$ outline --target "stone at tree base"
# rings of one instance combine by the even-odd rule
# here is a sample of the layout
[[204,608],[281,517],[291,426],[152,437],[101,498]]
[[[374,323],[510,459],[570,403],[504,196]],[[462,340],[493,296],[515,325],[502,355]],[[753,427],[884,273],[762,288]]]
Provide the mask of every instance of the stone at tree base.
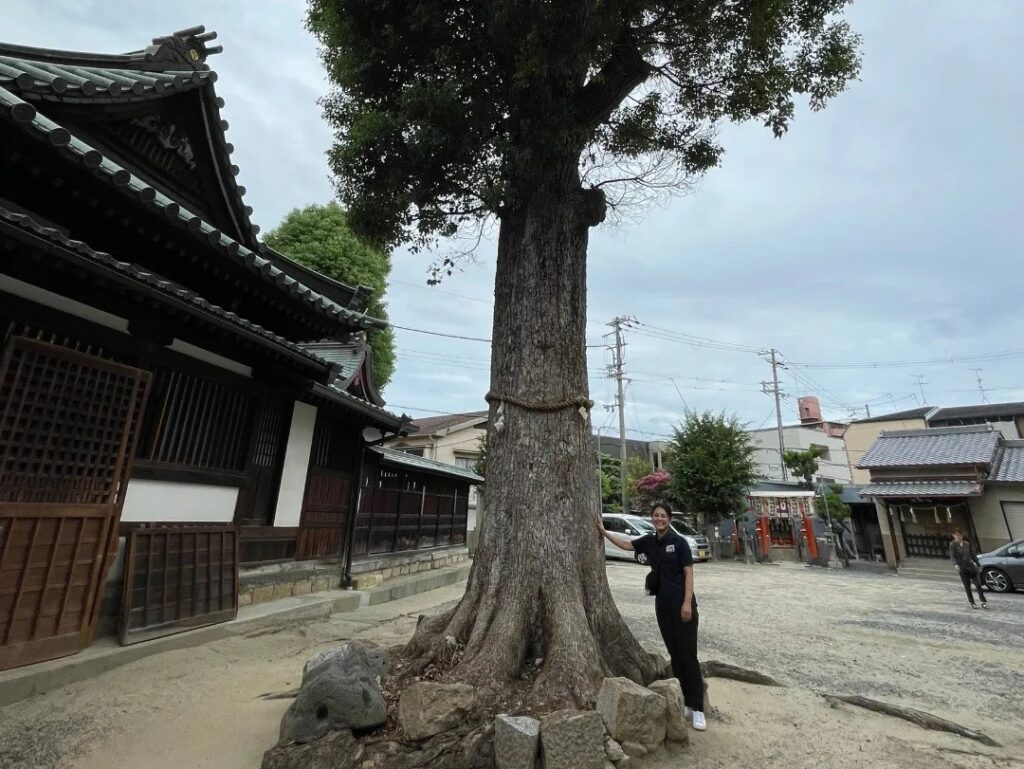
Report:
[[380,676],[384,674],[389,656],[387,649],[368,642],[353,640],[336,647],[319,652],[311,657],[304,665],[302,685],[320,673],[322,668],[328,666],[341,667],[352,673],[366,674],[372,677]]
[[594,711],[562,710],[548,714],[541,719],[541,752],[543,769],[604,769],[605,758],[604,745],[604,725],[600,714]]
[[622,748],[625,754],[631,759],[643,759],[649,752],[645,746],[639,743],[631,741],[626,741],[622,743]]
[[609,762],[616,763],[626,757],[619,743],[609,736],[605,740],[605,755]]
[[605,678],[597,698],[596,710],[600,714],[611,737],[619,741],[628,740],[649,747],[654,747],[664,742],[666,731],[665,719],[666,701],[661,695],[626,678]]
[[685,743],[689,741],[689,726],[684,713],[684,699],[679,681],[675,678],[669,678],[652,683],[649,688],[656,693],[661,695],[666,701],[665,717],[666,731],[666,737],[670,740]]
[[382,650],[360,642],[352,642],[316,655],[306,663],[301,687],[295,699],[282,718],[279,736],[279,746],[294,743],[308,743],[334,730],[371,728],[385,723],[387,715],[379,680],[385,662]]
[[465,684],[446,684],[421,681],[411,685],[401,694],[398,709],[398,719],[406,735],[413,740],[421,740],[451,729],[463,723],[472,709],[475,699],[475,691],[473,687]]
[[540,722],[536,719],[524,716],[516,717],[504,715],[498,715],[495,720],[494,729],[495,756],[497,769],[534,769],[539,747],[540,733]]
[[331,732],[322,738],[306,744],[293,744],[286,746],[276,746],[265,752],[261,768],[266,769],[357,769],[364,750],[355,740],[349,730]]
[[615,764],[611,762],[606,760],[605,762],[604,769],[616,769],[616,768]]
[[660,678],[669,678],[673,676],[673,672],[670,658],[663,645],[653,642],[646,642],[642,644],[644,649],[651,658],[654,664]]

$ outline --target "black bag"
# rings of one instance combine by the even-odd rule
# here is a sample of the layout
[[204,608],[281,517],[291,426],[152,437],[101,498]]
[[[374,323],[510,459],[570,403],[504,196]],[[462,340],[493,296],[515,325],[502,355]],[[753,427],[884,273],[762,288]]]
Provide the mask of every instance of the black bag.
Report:
[[653,566],[652,569],[647,575],[645,579],[645,589],[648,595],[653,596],[657,595],[660,585],[660,578],[658,573]]
[[[645,589],[648,595],[653,596],[657,596],[660,586],[660,576],[659,572],[660,564],[660,558],[656,560],[651,558],[652,565],[651,570],[646,576],[645,581]],[[657,549],[657,543],[655,543],[655,549]]]

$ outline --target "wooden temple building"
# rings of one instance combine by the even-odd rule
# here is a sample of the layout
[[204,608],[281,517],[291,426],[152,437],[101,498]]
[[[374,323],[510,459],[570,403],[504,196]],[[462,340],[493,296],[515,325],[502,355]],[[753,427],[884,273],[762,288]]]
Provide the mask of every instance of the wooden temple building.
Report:
[[240,567],[299,559],[336,559],[337,586],[362,558],[463,544],[468,490],[476,475],[375,446],[407,429],[410,420],[389,412],[373,385],[365,332],[383,324],[365,313],[366,291],[328,279],[264,247],[245,201],[210,67],[214,35],[200,27],[157,38],[143,50],[117,55],[36,49],[0,43],[0,670],[72,653],[91,643],[102,611],[117,613],[122,643],[232,617],[237,611]]

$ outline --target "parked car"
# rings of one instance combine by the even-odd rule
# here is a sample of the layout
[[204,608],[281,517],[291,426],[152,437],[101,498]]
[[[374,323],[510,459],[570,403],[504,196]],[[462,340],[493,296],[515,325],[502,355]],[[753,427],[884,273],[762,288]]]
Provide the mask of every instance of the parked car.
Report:
[[690,547],[694,562],[707,562],[710,558],[710,544],[707,536],[699,532],[679,516],[673,514],[671,524],[676,533],[686,539]]
[[[649,533],[654,533],[655,529],[648,519],[640,516],[620,514],[603,514],[604,527],[610,532],[621,534],[632,540]],[[695,561],[707,561],[710,556],[710,547],[706,536],[699,534],[685,523],[673,520],[671,525],[678,535],[684,538],[688,543]],[[606,558],[635,560],[639,563],[647,564],[646,555],[621,550],[606,539],[605,544]]]
[[[639,516],[619,514],[603,514],[603,525],[607,531],[625,536],[630,540],[634,540],[646,534],[656,532],[650,521]],[[636,553],[622,550],[606,539],[605,544],[605,550],[606,558],[628,560],[634,560]],[[640,563],[646,562],[646,558],[642,556],[643,560],[637,559]]]
[[982,578],[986,587],[994,592],[1009,592],[1019,589],[1024,590],[1024,538],[987,553],[983,554],[977,557],[982,568]]

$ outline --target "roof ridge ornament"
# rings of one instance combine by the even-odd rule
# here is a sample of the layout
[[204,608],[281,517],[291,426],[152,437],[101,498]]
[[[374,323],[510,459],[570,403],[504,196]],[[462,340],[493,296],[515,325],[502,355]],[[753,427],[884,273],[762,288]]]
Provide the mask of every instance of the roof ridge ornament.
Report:
[[154,38],[151,45],[145,49],[145,59],[149,62],[165,62],[182,63],[196,70],[210,69],[206,63],[206,57],[223,52],[223,46],[208,46],[207,44],[217,38],[217,33],[213,31],[207,32],[205,26],[200,25],[176,31],[168,35]]

